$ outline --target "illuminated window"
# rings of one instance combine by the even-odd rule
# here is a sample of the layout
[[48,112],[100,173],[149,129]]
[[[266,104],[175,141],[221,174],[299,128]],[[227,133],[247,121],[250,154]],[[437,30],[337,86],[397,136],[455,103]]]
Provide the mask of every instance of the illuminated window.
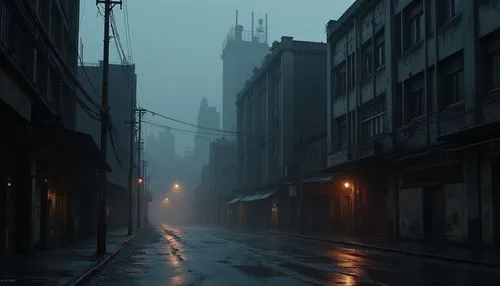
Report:
[[55,191],[48,190],[48,198],[47,202],[48,206],[47,205],[48,210],[48,214],[49,218],[51,218],[55,217],[56,209],[56,195]]

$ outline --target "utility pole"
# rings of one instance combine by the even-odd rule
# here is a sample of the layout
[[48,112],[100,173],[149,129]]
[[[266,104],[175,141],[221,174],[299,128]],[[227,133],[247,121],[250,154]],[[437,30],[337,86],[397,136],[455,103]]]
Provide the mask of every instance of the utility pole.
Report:
[[101,139],[100,143],[101,155],[102,156],[101,161],[100,175],[101,183],[99,213],[99,219],[97,229],[97,254],[106,254],[107,234],[107,205],[106,201],[107,177],[107,149],[109,122],[108,90],[109,80],[109,55],[110,33],[110,13],[116,3],[121,5],[122,1],[102,0],[96,0],[96,5],[100,4],[104,4],[104,26],[103,61],[102,94],[101,121]]
[[150,190],[150,184],[151,176],[146,176],[146,180],[147,184],[146,189],[147,196],[146,205],[146,224],[150,223],[149,222],[149,205],[151,201],[152,197]]
[[135,122],[135,114],[136,110],[133,104],[134,101],[131,95],[131,119],[130,123],[129,154],[129,158],[128,189],[128,235],[133,235],[133,212],[132,208],[133,202],[133,194],[132,196],[133,188],[133,182],[135,181],[133,175],[134,161],[134,157],[133,152],[134,154]]
[[144,182],[142,190],[143,188],[143,210],[144,224],[148,223],[147,222],[148,205],[148,201],[149,197],[148,192],[146,187],[149,183],[147,179],[147,165],[148,161],[144,160],[143,161],[143,174]]
[[299,134],[299,139],[297,167],[297,183],[296,190],[297,188],[298,206],[298,211],[299,233],[302,234],[304,233],[304,217],[305,213],[304,212],[303,180],[303,165],[302,167],[303,161],[304,144],[302,134]]
[[138,150],[137,159],[137,173],[139,177],[139,179],[143,181],[142,182],[138,182],[137,187],[137,228],[140,228],[141,224],[141,187],[144,183],[144,178],[142,177],[141,164],[142,138],[141,129],[142,123],[142,118],[146,110],[142,109],[137,109],[138,117],[138,145],[137,152]]

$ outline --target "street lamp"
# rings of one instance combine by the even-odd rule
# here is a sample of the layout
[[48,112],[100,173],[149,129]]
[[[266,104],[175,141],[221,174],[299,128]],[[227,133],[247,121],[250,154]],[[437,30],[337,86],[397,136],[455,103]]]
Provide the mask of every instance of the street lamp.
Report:
[[137,182],[138,184],[142,184],[144,180],[140,177],[138,179],[137,177]]
[[350,183],[346,181],[346,183],[345,181],[343,185],[345,189],[350,189],[351,185]]
[[348,191],[347,196],[349,199],[350,217],[351,221],[350,226],[350,231],[354,230],[356,226],[356,217],[357,213],[356,206],[356,201],[357,197],[356,196],[354,184],[348,181],[343,182],[343,187]]

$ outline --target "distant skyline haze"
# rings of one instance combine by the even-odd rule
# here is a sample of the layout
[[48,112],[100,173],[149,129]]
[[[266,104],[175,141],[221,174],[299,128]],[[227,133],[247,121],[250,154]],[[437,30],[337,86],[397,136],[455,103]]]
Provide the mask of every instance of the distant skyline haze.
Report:
[[[291,36],[299,40],[326,42],[325,25],[329,20],[338,18],[354,1],[350,0],[314,0],[310,1],[298,0],[222,0],[212,1],[190,0],[156,0],[140,1],[124,0],[128,10],[132,52],[132,62],[136,65],[138,105],[159,113],[173,117],[186,122],[195,123],[200,101],[205,96],[211,106],[216,106],[218,111],[222,113],[222,62],[220,58],[223,42],[229,30],[235,23],[235,12],[239,10],[239,23],[247,30],[251,30],[251,13],[255,11],[255,25],[268,14],[268,42],[279,41],[282,36]],[[103,35],[102,30],[103,20],[93,0],[81,0],[80,37],[83,44],[83,61],[92,63],[102,60],[102,51]],[[187,148],[194,149],[194,135],[174,132],[176,139],[176,153],[182,155]],[[128,50],[124,11],[117,7],[114,12],[120,38],[126,52]],[[177,123],[153,117],[149,114],[145,119],[175,127],[187,128]],[[118,54],[112,40],[110,62],[119,63]],[[157,127],[145,125],[143,129],[146,137],[150,133],[156,133],[162,130]]]

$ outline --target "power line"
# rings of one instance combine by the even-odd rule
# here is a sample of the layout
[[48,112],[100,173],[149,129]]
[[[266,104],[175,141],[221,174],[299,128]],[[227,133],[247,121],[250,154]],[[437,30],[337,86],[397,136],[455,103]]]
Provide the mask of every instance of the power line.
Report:
[[123,49],[122,43],[121,42],[119,33],[117,27],[115,18],[113,12],[111,15],[111,26],[113,37],[118,54],[122,64],[128,64],[127,58]]
[[127,1],[123,1],[124,3],[124,17],[125,27],[127,35],[126,37],[127,41],[128,51],[129,59],[131,62],[133,57],[132,50],[132,40],[131,36],[129,19],[128,6],[128,0]]
[[[81,84],[71,68],[67,64],[67,63],[59,53],[54,44],[47,33],[44,30],[42,34],[47,39],[45,39],[48,44],[50,48],[61,62],[62,62],[64,70],[62,74],[69,74],[70,78],[75,82],[77,88],[81,91],[83,96],[88,100],[96,107],[99,109],[103,108],[99,104],[94,101],[94,99],[89,96],[86,91]],[[44,26],[42,25],[35,9],[32,5],[28,5],[29,7],[30,14],[33,19],[38,25],[39,29]],[[76,39],[72,36],[68,39],[70,40],[75,53],[79,58],[78,47],[78,43]],[[64,7],[65,3],[64,2],[60,2],[63,6],[64,11],[60,11],[63,16],[63,19],[66,25],[70,27],[67,17],[66,13],[63,12],[68,10]],[[97,96],[100,94],[96,92]],[[94,91],[96,91],[95,88],[94,86]]]
[[[145,123],[153,126],[167,128],[176,131],[180,131],[189,133],[189,135],[204,135],[211,136],[220,137],[224,136],[222,134],[208,133],[191,130],[173,127],[168,125],[162,124],[144,120],[143,122]],[[234,134],[232,134],[228,136],[237,136]]]
[[206,127],[201,126],[190,123],[183,121],[164,115],[157,113],[147,109],[144,110],[147,112],[148,112],[154,116],[156,116],[169,120],[182,124],[193,127],[195,128],[208,130],[213,131],[220,133],[224,133],[229,134],[236,135],[239,133],[237,132],[219,129],[212,128]]
[[[26,5],[28,13],[34,22],[38,24],[38,30],[33,32],[40,35],[45,42],[46,46],[51,53],[60,61],[61,65],[56,65],[56,69],[64,80],[71,82],[67,79],[68,75],[70,79],[74,84],[78,90],[80,90],[83,96],[92,103],[101,111],[101,106],[95,103],[92,98],[88,95],[86,91],[81,84],[75,74],[73,70],[63,58],[55,46],[40,20],[38,16],[34,6],[30,4]],[[80,105],[85,112],[93,119],[100,120],[100,117],[97,112],[91,110],[91,108],[84,103],[78,96],[78,94],[74,94],[70,92],[70,95],[74,97],[76,102]],[[73,47],[76,48],[76,54],[78,54],[77,44],[71,36],[70,41],[72,41]],[[62,13],[64,15],[63,20],[67,23],[66,14]]]

